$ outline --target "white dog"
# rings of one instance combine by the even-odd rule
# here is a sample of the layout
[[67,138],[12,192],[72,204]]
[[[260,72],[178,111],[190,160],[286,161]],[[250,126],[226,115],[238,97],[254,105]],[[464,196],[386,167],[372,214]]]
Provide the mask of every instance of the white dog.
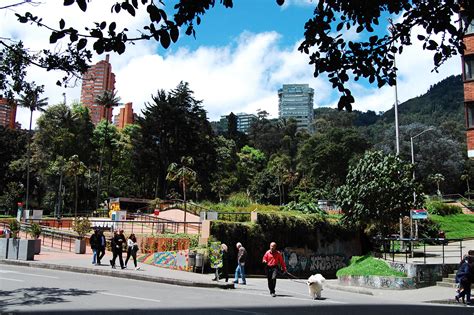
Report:
[[307,283],[309,291],[309,295],[314,299],[320,299],[321,297],[321,292],[323,289],[323,284],[325,280],[325,278],[320,274],[314,274],[316,275],[312,275],[308,278]]

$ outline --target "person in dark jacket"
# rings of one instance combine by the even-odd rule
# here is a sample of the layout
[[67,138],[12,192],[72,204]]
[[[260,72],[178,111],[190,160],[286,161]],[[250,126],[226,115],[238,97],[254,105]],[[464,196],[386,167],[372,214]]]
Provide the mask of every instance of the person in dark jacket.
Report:
[[90,246],[93,253],[92,262],[93,265],[95,265],[99,264],[98,254],[99,246],[99,238],[98,231],[99,230],[95,229],[89,240]]
[[123,233],[123,229],[119,229],[119,233],[115,234],[114,232],[114,236],[112,242],[112,247],[113,257],[111,261],[112,268],[116,269],[115,268],[115,263],[118,256],[121,269],[125,269],[125,268],[122,255],[123,251],[123,245],[127,242]]
[[97,262],[98,265],[100,265],[103,258],[105,254],[106,246],[106,239],[104,235],[102,230],[99,230],[98,234],[99,246]]
[[[221,245],[222,263],[222,267],[220,275],[219,273],[219,278],[226,278],[225,279],[225,281],[228,282],[229,275],[228,274],[228,247],[226,244],[222,243]],[[213,281],[217,281],[219,279],[218,278],[214,278]]]
[[[460,284],[457,295],[456,294],[455,298],[458,303],[461,298],[464,304],[465,301],[469,306],[471,303],[471,286],[473,278],[474,272],[473,257],[467,255],[461,263],[456,275],[455,281]],[[466,297],[466,302],[465,300]]]
[[240,242],[239,241],[236,245],[236,246],[238,250],[237,261],[237,266],[235,271],[235,275],[234,282],[236,285],[238,283],[239,275],[242,279],[242,280],[241,284],[245,285],[246,284],[245,271],[245,264],[247,256],[247,252]]

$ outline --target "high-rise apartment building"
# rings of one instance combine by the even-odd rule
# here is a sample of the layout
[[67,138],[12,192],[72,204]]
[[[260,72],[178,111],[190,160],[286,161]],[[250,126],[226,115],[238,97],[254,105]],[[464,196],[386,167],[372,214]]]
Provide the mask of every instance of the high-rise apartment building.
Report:
[[[467,150],[469,159],[474,159],[474,21],[467,29],[463,41],[465,45],[465,50],[462,57],[463,65],[464,97],[465,113],[466,120]],[[462,18],[465,22],[466,19]]]
[[115,75],[112,71],[112,67],[109,61],[109,56],[107,53],[105,61],[104,59],[91,66],[89,70],[83,75],[81,93],[81,103],[85,106],[89,108],[92,122],[96,125],[103,119],[107,118],[110,122],[112,118],[112,109],[109,109],[107,114],[105,108],[101,106],[97,106],[95,102],[95,97],[106,91],[114,91],[115,87]]
[[0,98],[0,126],[3,126],[7,128],[14,129],[15,129],[16,125],[16,121],[15,123],[16,117],[17,105],[13,104],[12,105],[8,104],[8,100],[5,98]]
[[133,124],[134,122],[134,116],[132,104],[131,102],[127,103],[126,103],[124,107],[120,108],[119,114],[114,116],[114,124],[118,129],[122,129],[128,124]]
[[314,98],[314,90],[307,84],[284,84],[282,88],[278,90],[278,96],[279,100],[278,107],[280,119],[285,119],[294,118],[297,123],[298,130],[305,129],[310,132],[313,132],[313,124],[314,112],[313,108]]

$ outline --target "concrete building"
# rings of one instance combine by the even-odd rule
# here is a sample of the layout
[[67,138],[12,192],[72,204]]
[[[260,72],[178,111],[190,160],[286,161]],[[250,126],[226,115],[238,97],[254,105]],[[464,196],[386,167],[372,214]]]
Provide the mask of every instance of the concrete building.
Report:
[[311,133],[313,130],[313,121],[314,115],[313,104],[314,90],[307,84],[284,84],[282,88],[278,90],[279,104],[278,102],[279,119],[285,119],[294,118],[297,122],[298,130],[304,129]]
[[112,119],[112,109],[108,110],[107,114],[104,107],[95,105],[95,97],[106,91],[114,91],[115,87],[115,75],[112,71],[112,67],[109,61],[109,56],[107,53],[105,61],[104,59],[91,66],[89,70],[83,75],[81,93],[81,103],[85,106],[89,108],[92,122],[96,125],[103,119],[107,118],[110,122]]
[[236,114],[237,118],[237,130],[240,132],[247,134],[252,123],[257,120],[257,116],[253,114],[242,113],[238,113]]
[[133,107],[131,102],[124,104],[124,107],[120,108],[119,114],[114,116],[114,124],[118,129],[122,129],[128,124],[133,124],[134,122],[134,118]]
[[[236,116],[237,120],[237,131],[247,134],[252,123],[254,121],[257,119],[257,116],[253,114],[241,113],[236,113],[238,114],[233,114]],[[228,117],[230,114],[228,115],[222,115],[219,122],[221,127],[223,131],[228,131]]]
[[14,129],[16,128],[16,117],[17,105],[15,104],[10,105],[8,104],[8,100],[5,98],[0,98],[0,126],[3,126],[7,128]]

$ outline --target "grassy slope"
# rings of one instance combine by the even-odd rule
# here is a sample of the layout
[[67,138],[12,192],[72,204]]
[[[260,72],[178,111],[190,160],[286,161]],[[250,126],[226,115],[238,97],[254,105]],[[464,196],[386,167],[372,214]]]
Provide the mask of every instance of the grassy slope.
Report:
[[350,265],[337,271],[337,276],[351,275],[352,276],[366,276],[370,275],[385,276],[407,276],[403,273],[390,268],[385,262],[372,257],[373,256],[354,256],[351,258]]
[[430,218],[441,225],[441,229],[446,233],[446,238],[474,238],[474,215],[462,214],[456,215],[443,216],[435,215],[430,215]]

